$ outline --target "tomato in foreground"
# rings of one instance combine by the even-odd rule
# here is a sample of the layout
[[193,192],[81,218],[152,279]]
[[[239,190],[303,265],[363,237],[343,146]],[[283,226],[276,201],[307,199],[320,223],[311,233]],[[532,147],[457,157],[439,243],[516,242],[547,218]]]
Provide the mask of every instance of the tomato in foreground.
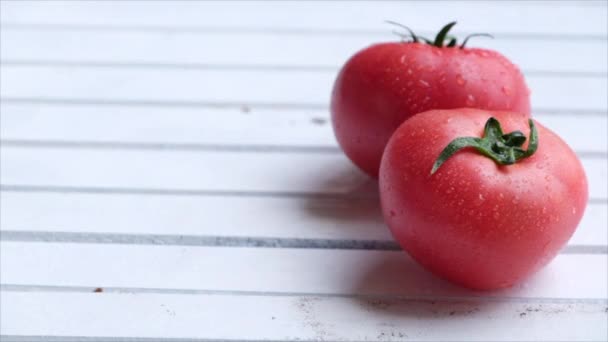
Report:
[[450,109],[463,107],[520,112],[527,117],[530,112],[529,91],[520,70],[501,54],[490,50],[457,46],[454,39],[446,39],[447,32],[456,23],[449,23],[438,35],[434,42],[423,43],[413,34],[414,41],[382,43],[371,46],[355,54],[344,66],[337,77],[333,89],[331,103],[332,123],[336,137],[345,154],[360,168],[373,177],[377,177],[383,150],[391,135],[403,121],[420,112],[435,109]]
[[540,124],[514,113],[471,109],[434,110],[418,114],[402,124],[389,141],[382,160],[379,183],[383,214],[394,236],[405,250],[422,265],[439,276],[469,288],[486,290],[509,287],[535,272],[550,261],[566,243],[574,232],[583,214],[588,198],[587,180],[581,164],[576,155],[560,137]]

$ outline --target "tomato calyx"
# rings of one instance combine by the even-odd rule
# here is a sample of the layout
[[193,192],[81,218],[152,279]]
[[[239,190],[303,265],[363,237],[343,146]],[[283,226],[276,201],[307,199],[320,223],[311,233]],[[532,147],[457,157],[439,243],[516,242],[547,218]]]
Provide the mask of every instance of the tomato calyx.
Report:
[[526,140],[525,135],[520,131],[514,131],[510,133],[504,134],[498,120],[491,116],[485,124],[484,137],[459,137],[453,140],[445,147],[436,160],[431,170],[431,175],[435,173],[444,162],[461,149],[471,147],[475,149],[483,155],[493,160],[500,165],[511,165],[534,154],[538,147],[538,134],[535,126],[533,120],[529,119],[530,134],[528,148],[525,150],[521,148]]
[[[458,22],[451,22],[442,27],[436,36],[434,40],[431,40],[415,34],[409,27],[397,22],[387,20],[386,23],[397,26],[407,31],[409,35],[405,35],[396,31],[392,31],[404,40],[407,38],[411,38],[411,43],[420,43],[420,41],[433,46],[441,48],[447,47],[450,48],[457,46],[457,38],[448,34],[451,29]],[[493,36],[487,33],[475,33],[468,35],[458,47],[463,50],[471,37],[483,36],[485,37],[494,38]]]

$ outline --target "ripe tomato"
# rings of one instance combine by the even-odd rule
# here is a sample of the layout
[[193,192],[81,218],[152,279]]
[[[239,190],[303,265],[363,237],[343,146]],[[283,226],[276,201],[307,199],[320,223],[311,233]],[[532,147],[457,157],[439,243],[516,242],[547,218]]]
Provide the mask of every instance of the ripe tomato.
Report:
[[332,121],[336,137],[345,154],[360,168],[373,177],[377,177],[381,158],[384,148],[391,135],[403,121],[420,112],[435,109],[448,109],[468,107],[492,110],[507,110],[529,115],[530,111],[529,92],[522,74],[509,60],[495,51],[454,46],[453,39],[447,47],[443,45],[443,38],[453,23],[439,33],[434,45],[417,42],[396,42],[376,44],[357,53],[347,62],[337,76],[333,90],[331,102]]
[[[457,151],[436,169],[435,161],[450,142],[459,137],[482,137],[485,124],[490,117],[495,117],[507,133],[513,131],[529,132],[527,120],[515,113],[468,109],[449,110],[434,110],[418,114],[402,124],[389,141],[382,160],[379,179],[381,200],[384,216],[395,238],[410,255],[433,273],[456,283],[475,289],[494,289],[510,286],[539,269],[553,258],[573,234],[584,212],[588,196],[586,176],[578,158],[565,142],[548,129],[536,123],[538,147],[535,153],[508,165],[500,165],[489,157],[473,148],[465,148]],[[517,134],[503,135],[499,131],[496,144],[484,139],[487,154],[499,159],[508,157],[512,151],[516,157],[526,154],[520,148],[510,149],[509,144],[516,140]],[[435,165],[436,171],[430,174]]]

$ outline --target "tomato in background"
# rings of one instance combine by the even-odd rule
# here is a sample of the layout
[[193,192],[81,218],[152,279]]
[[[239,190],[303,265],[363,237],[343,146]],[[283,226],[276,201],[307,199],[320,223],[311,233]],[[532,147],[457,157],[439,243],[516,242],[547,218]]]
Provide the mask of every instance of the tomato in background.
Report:
[[518,112],[525,116],[530,114],[529,92],[522,74],[516,66],[498,52],[482,49],[457,46],[455,39],[446,39],[448,31],[456,23],[450,23],[440,31],[434,42],[423,43],[412,33],[415,42],[395,42],[375,44],[357,53],[350,58],[339,73],[334,85],[331,101],[332,124],[339,144],[347,156],[360,168],[373,177],[377,177],[383,150],[390,137],[403,121],[418,113],[433,109],[448,109],[468,107],[492,110],[504,110]]

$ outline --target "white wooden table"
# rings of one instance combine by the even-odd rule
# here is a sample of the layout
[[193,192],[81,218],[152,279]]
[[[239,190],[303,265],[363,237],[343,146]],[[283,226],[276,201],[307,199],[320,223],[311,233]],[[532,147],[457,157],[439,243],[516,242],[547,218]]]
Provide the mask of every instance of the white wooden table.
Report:
[[[277,340],[380,341],[404,340],[425,341],[608,340],[607,97],[607,2],[338,2],[94,2],[1,2],[1,265],[0,330],[3,341],[273,341]],[[590,203],[578,231],[560,255],[543,271],[519,287],[500,292],[474,293],[434,278],[396,248],[380,216],[375,183],[353,168],[338,149],[329,124],[328,99],[337,68],[355,51],[374,42],[394,39],[383,19],[398,20],[429,36],[449,20],[458,19],[457,33],[494,32],[496,40],[478,40],[470,44],[498,49],[523,68],[531,89],[535,117],[562,135],[580,155],[590,180]]]

